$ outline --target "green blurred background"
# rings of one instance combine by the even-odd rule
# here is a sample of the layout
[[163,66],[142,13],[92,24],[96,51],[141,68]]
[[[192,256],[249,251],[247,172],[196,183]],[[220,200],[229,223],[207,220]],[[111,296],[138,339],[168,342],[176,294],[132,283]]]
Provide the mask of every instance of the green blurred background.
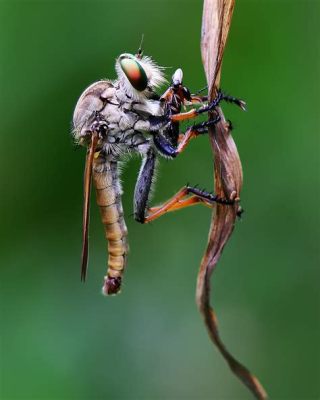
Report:
[[[98,209],[92,201],[89,278],[84,286],[80,281],[82,178],[85,152],[74,148],[69,134],[72,112],[78,97],[88,84],[103,77],[115,78],[114,60],[121,52],[136,52],[141,36],[145,34],[144,50],[161,65],[173,67],[167,70],[169,78],[176,67],[183,67],[186,84],[194,91],[205,85],[199,47],[202,1],[2,1],[0,5],[1,87],[1,135],[0,158],[1,206],[0,210],[1,318],[1,399],[165,399],[250,399],[250,394],[229,371],[224,361],[211,344],[194,302],[196,275],[206,244],[211,212],[206,208],[196,207],[169,215],[148,226],[139,225],[131,218],[133,189],[139,166],[139,159],[129,161],[123,173],[124,201],[131,250],[123,290],[120,296],[105,299],[100,293],[106,258],[104,237]],[[218,315],[222,336],[229,349],[261,379],[272,399],[319,399],[319,161],[319,1],[259,1],[237,1],[224,62],[222,86],[228,92],[245,99],[249,106],[246,114],[227,104],[224,111],[235,125],[234,136],[242,158],[245,182],[241,198],[245,213],[225,251],[213,279],[213,301]],[[153,203],[167,199],[187,182],[212,189],[212,156],[207,137],[202,137],[192,143],[181,157],[171,162],[161,161]]]

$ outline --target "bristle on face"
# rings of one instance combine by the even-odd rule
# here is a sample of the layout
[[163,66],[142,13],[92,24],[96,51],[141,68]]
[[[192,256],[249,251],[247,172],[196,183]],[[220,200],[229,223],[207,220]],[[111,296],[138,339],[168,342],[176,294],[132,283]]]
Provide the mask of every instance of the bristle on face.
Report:
[[153,92],[163,84],[167,82],[164,76],[163,71],[164,68],[159,66],[148,56],[144,56],[140,59],[133,55],[125,53],[125,54],[120,55],[116,62],[115,66],[118,77],[118,79],[126,94],[135,100],[143,101],[150,97]]

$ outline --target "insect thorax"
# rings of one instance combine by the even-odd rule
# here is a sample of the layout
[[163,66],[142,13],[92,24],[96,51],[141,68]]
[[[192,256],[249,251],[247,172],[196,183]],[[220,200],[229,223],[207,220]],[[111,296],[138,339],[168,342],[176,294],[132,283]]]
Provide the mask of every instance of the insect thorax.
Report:
[[85,139],[90,137],[94,127],[99,128],[101,132],[99,144],[99,148],[113,159],[118,157],[125,153],[132,151],[143,153],[147,151],[150,145],[150,139],[148,133],[151,129],[149,120],[151,116],[163,115],[163,110],[159,101],[147,99],[133,100],[123,89],[118,81],[113,82],[105,80],[96,82],[87,88],[81,96],[76,106],[73,119],[74,128],[73,132],[75,140],[81,144],[86,144]]

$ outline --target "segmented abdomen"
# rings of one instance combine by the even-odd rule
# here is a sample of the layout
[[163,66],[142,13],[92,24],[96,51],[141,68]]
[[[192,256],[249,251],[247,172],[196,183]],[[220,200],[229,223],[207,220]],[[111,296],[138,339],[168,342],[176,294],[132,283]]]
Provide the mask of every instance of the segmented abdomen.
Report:
[[106,237],[108,245],[108,269],[104,284],[102,291],[106,295],[119,293],[123,272],[125,267],[128,248],[126,237],[127,235],[127,228],[124,220],[121,199],[121,192],[117,166],[117,162],[105,162],[102,164],[97,160],[94,165],[93,170],[93,180],[96,190],[97,203],[100,209],[102,221],[104,225]]

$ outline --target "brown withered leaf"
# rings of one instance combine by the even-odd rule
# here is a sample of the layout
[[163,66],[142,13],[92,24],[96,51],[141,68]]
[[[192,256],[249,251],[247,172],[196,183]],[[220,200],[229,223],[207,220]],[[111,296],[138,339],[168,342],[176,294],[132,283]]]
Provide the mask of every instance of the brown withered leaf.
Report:
[[[266,399],[267,395],[260,383],[249,371],[231,355],[221,340],[218,330],[216,315],[210,304],[210,277],[218,262],[224,247],[233,231],[240,205],[237,201],[234,206],[226,206],[217,204],[215,212],[213,212],[207,248],[200,265],[197,283],[196,299],[198,307],[203,316],[210,337],[226,360],[231,369],[258,399]],[[201,53],[208,84],[210,101],[214,98],[219,87],[223,54],[228,34],[234,7],[234,0],[204,0],[201,40]],[[230,132],[229,126],[220,107],[218,111],[221,117],[221,122],[209,128],[209,136],[214,158],[214,180],[215,192],[219,197],[232,198],[239,198],[242,186],[242,168],[240,158],[235,144]]]

